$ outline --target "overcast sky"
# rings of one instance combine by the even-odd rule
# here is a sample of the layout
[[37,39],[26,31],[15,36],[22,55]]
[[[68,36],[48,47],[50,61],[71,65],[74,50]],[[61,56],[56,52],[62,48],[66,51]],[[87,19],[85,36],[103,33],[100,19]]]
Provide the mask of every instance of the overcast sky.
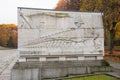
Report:
[[23,7],[38,8],[49,9],[53,9],[56,5],[58,1],[59,0],[1,0],[0,3],[0,24],[6,23],[6,24],[10,23],[14,23],[17,24],[17,7]]

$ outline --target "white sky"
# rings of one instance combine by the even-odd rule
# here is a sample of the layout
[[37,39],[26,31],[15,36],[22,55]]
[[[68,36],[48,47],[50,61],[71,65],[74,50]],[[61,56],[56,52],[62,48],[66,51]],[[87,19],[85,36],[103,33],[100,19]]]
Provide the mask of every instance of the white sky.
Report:
[[59,0],[1,0],[0,3],[0,24],[7,23],[5,24],[9,23],[13,23],[17,24],[17,7],[23,7],[38,8],[49,9],[53,9],[56,5],[58,1]]

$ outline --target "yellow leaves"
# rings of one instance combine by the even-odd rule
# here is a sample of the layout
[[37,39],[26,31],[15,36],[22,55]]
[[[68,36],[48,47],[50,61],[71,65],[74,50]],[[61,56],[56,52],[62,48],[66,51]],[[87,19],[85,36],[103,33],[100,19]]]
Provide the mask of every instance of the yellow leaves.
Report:
[[115,27],[116,32],[115,33],[115,40],[119,40],[120,38],[120,22],[118,22]]
[[59,0],[57,5],[55,9],[60,10],[75,10],[73,11],[78,10],[79,10],[80,2],[80,0]]
[[118,33],[119,30],[120,33],[120,22],[118,22],[115,27],[115,29]]
[[0,35],[1,37],[0,36],[1,45],[5,45],[6,46],[7,45],[7,41],[8,39],[7,34],[2,34]]
[[3,46],[7,46],[8,45],[8,41],[11,36],[14,44],[15,43],[14,45],[17,45],[17,27],[18,29],[17,25],[13,24],[0,24],[0,45]]

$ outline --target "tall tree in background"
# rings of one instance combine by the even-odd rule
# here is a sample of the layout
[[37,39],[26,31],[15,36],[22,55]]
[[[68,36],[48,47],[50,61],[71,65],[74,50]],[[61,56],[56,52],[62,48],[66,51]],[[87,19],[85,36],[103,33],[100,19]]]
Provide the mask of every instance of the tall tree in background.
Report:
[[14,45],[12,37],[10,35],[9,41],[8,39],[7,46],[10,47],[14,47]]
[[109,45],[109,52],[110,50],[109,54],[110,54],[114,53],[112,51],[114,50],[112,50],[114,46],[115,33],[116,33],[115,27],[117,22],[113,22],[112,24],[112,28],[110,30],[110,37],[109,42],[110,40]]
[[59,1],[56,8],[58,10],[75,10],[73,11],[78,10],[79,10],[80,2],[80,0],[59,0]]
[[[17,33],[18,33],[17,30],[18,29],[17,25],[13,24],[0,24],[0,46],[8,47],[15,47],[16,49],[17,45],[17,36],[18,38]],[[11,45],[12,46],[10,46],[10,45]]]

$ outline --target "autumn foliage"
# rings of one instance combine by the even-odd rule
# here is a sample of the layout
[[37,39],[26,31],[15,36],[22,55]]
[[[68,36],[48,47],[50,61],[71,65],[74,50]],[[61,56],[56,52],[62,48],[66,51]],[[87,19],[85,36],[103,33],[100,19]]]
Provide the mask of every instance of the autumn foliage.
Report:
[[80,0],[59,0],[59,1],[56,7],[57,10],[75,10],[73,11],[78,10],[79,10],[80,4]]
[[10,47],[16,48],[17,46],[18,41],[17,43],[18,36],[16,35],[19,33],[17,32],[18,28],[17,25],[13,24],[1,24],[0,27],[0,46],[9,47]]

